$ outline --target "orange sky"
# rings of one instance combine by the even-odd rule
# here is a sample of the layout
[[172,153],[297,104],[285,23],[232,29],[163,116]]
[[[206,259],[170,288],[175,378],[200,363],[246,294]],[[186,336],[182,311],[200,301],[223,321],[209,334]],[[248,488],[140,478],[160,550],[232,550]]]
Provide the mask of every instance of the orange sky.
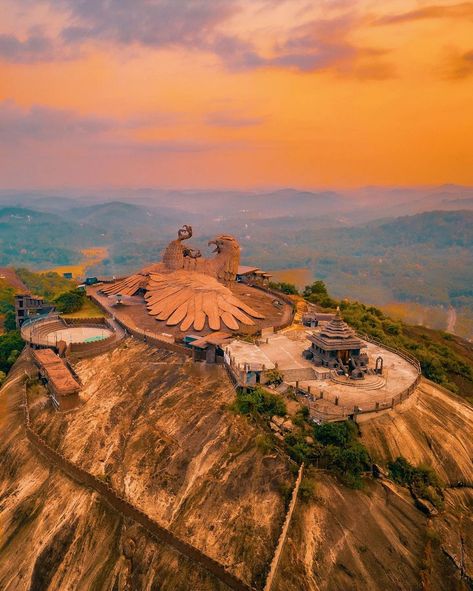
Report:
[[429,2],[409,0],[247,0],[81,0],[0,0],[3,16],[0,25],[0,187],[103,186],[250,187],[254,186],[341,187],[375,184],[401,185],[452,183],[473,184],[473,2]]

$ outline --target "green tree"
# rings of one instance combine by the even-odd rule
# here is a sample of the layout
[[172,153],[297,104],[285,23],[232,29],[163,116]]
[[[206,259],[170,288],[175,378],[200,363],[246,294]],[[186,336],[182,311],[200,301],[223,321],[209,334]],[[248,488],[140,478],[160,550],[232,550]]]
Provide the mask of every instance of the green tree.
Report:
[[293,284],[285,282],[270,282],[269,286],[272,290],[273,289],[277,290],[289,295],[298,295],[299,291],[298,293],[297,287]]
[[24,345],[24,344],[19,331],[10,331],[0,336],[0,371],[7,373],[17,358]]
[[54,299],[54,302],[59,311],[63,313],[72,313],[77,311],[81,309],[84,303],[85,296],[84,292],[78,289],[74,289],[63,293],[58,296]]

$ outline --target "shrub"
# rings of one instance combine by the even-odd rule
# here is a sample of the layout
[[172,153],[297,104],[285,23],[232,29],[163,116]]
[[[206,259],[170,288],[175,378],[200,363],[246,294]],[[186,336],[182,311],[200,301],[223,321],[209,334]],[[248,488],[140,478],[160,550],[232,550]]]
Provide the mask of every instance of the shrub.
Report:
[[23,348],[24,344],[19,331],[10,331],[0,336],[0,371],[8,372],[18,357],[20,352]]
[[268,453],[274,449],[274,442],[270,436],[263,433],[259,433],[255,438],[255,443],[257,448],[263,453]]
[[392,461],[387,464],[390,476],[397,483],[408,487],[414,496],[426,499],[436,506],[442,506],[443,502],[440,484],[437,476],[430,467],[420,465],[417,467],[413,465],[407,460],[401,456]]
[[63,313],[72,313],[77,311],[81,309],[83,305],[85,297],[85,292],[77,289],[74,289],[61,294],[55,298],[54,302],[59,311]]
[[271,369],[273,370],[268,370],[265,375],[267,382],[265,383],[272,385],[280,385],[283,381],[283,376],[281,372],[277,369]]
[[270,288],[281,292],[290,295],[298,295],[299,291],[298,293],[297,287],[293,284],[285,282],[270,282],[269,286]]
[[236,411],[242,414],[253,414],[285,416],[287,412],[284,400],[279,396],[268,392],[260,387],[256,387],[245,392],[242,390],[237,391],[237,398],[233,406]]
[[344,447],[356,440],[357,432],[355,424],[347,421],[331,423],[326,423],[322,425],[316,425],[314,428],[314,434],[317,440],[326,445],[333,445],[341,447]]
[[12,331],[16,330],[16,319],[14,310],[8,310],[6,314],[5,315],[4,323],[4,327],[6,331]]
[[299,497],[304,501],[309,501],[315,498],[316,488],[316,484],[313,479],[304,477],[300,485],[299,490]]

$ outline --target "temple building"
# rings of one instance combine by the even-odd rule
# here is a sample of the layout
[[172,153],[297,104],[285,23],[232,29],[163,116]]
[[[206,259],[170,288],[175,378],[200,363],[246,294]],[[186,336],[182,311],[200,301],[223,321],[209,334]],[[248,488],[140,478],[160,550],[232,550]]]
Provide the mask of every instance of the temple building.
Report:
[[368,347],[343,320],[339,309],[337,309],[337,314],[320,332],[314,333],[308,337],[312,344],[309,350],[304,353],[306,357],[313,360],[316,365],[342,371],[346,374],[355,379],[362,379],[367,369],[368,361],[368,355],[362,349]]

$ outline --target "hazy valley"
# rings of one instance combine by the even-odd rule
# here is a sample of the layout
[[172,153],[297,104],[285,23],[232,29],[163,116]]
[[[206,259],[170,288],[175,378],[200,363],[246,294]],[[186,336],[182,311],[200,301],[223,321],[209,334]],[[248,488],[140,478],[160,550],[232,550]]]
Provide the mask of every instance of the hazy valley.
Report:
[[[371,188],[356,192],[303,192],[289,189],[266,193],[161,191],[157,190],[104,191],[87,195],[1,193],[0,198],[0,266],[24,266],[38,270],[80,265],[90,274],[119,276],[158,258],[177,227],[184,221],[199,228],[194,243],[204,251],[209,238],[224,224],[227,231],[238,237],[242,248],[242,262],[253,264],[270,271],[286,270],[284,277],[302,287],[315,278],[324,279],[333,295],[355,299],[383,307],[391,314],[412,323],[423,323],[434,328],[453,329],[460,335],[470,339],[473,335],[473,192],[467,188],[446,186],[422,190],[392,190]],[[101,261],[85,257],[81,250],[98,246],[107,249]],[[290,269],[305,269],[302,273],[294,275]]]

